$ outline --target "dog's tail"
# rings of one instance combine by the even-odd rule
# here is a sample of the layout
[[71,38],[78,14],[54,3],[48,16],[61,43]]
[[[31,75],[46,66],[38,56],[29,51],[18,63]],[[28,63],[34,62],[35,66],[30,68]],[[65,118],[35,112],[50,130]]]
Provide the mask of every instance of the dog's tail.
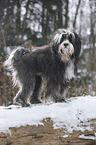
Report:
[[4,63],[4,68],[5,66],[8,70],[12,71],[13,69],[14,64],[16,64],[22,57],[23,56],[27,53],[31,52],[29,51],[31,50],[26,49],[23,47],[18,47],[18,48],[13,50],[9,56]]
[[10,71],[11,71],[13,83],[15,87],[17,84],[21,89],[22,86],[18,77],[18,70],[16,69],[16,65],[17,66],[19,61],[21,60],[22,56],[26,55],[25,54],[30,52],[31,51],[22,47],[18,47],[18,48],[13,50],[9,56],[4,63],[4,67]]

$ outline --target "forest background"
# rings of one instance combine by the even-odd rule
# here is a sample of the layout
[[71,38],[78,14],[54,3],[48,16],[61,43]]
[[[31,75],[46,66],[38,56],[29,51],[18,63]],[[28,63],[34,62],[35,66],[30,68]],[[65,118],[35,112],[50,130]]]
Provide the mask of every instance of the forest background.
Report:
[[81,58],[78,65],[78,70],[76,73],[76,78],[71,82],[67,96],[67,97],[84,95],[88,94],[92,95],[96,95],[96,63],[95,65],[96,59],[96,1],[94,0],[48,0],[50,1],[42,0],[0,0],[0,105],[7,105],[11,103],[14,96],[18,88],[14,88],[12,84],[10,72],[6,71],[3,66],[3,63],[6,58],[7,54],[11,52],[10,51],[18,46],[23,46],[30,49],[33,46],[39,46],[44,45],[49,43],[50,41],[51,36],[55,30],[59,28],[63,28],[67,29],[69,28],[76,32],[81,36],[82,42],[82,50]]

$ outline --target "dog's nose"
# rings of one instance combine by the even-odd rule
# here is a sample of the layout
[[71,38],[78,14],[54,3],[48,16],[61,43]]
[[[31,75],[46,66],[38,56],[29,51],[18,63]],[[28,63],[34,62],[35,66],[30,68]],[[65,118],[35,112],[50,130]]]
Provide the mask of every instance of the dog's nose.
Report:
[[70,43],[64,43],[64,45],[66,48],[69,44]]

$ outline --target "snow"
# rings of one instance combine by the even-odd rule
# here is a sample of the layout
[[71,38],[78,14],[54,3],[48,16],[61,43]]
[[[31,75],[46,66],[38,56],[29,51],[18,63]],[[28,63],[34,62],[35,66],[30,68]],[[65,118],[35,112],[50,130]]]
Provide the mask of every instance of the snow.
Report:
[[96,140],[96,136],[86,136],[83,134],[78,137],[81,139],[87,139],[88,141],[88,139],[92,140]]
[[61,137],[66,138],[70,135],[65,135]]
[[[10,134],[10,127],[17,127],[29,125],[34,125],[38,126],[39,124],[44,125],[42,122],[43,119],[49,118],[53,121],[53,125],[54,129],[59,129],[57,128],[63,129],[67,133],[72,133],[74,129],[75,130],[79,131],[77,130],[85,131],[86,129],[90,131],[94,129],[91,127],[92,121],[92,119],[96,119],[96,96],[92,97],[93,96],[82,96],[80,97],[73,97],[67,100],[66,102],[62,103],[49,103],[44,104],[44,103],[36,105],[31,105],[31,107],[25,107],[23,108],[19,106],[13,105],[7,107],[1,106],[0,107],[0,132],[8,133],[9,132]],[[89,121],[90,119],[90,123]]]

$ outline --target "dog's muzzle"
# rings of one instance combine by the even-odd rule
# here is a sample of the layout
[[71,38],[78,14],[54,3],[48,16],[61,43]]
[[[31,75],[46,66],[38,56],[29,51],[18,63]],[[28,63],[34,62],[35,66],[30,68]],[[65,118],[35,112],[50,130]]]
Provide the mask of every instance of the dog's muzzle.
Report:
[[74,48],[72,44],[67,40],[65,41],[63,41],[59,46],[59,54],[61,58],[62,61],[69,61],[70,59],[70,58],[74,52]]

